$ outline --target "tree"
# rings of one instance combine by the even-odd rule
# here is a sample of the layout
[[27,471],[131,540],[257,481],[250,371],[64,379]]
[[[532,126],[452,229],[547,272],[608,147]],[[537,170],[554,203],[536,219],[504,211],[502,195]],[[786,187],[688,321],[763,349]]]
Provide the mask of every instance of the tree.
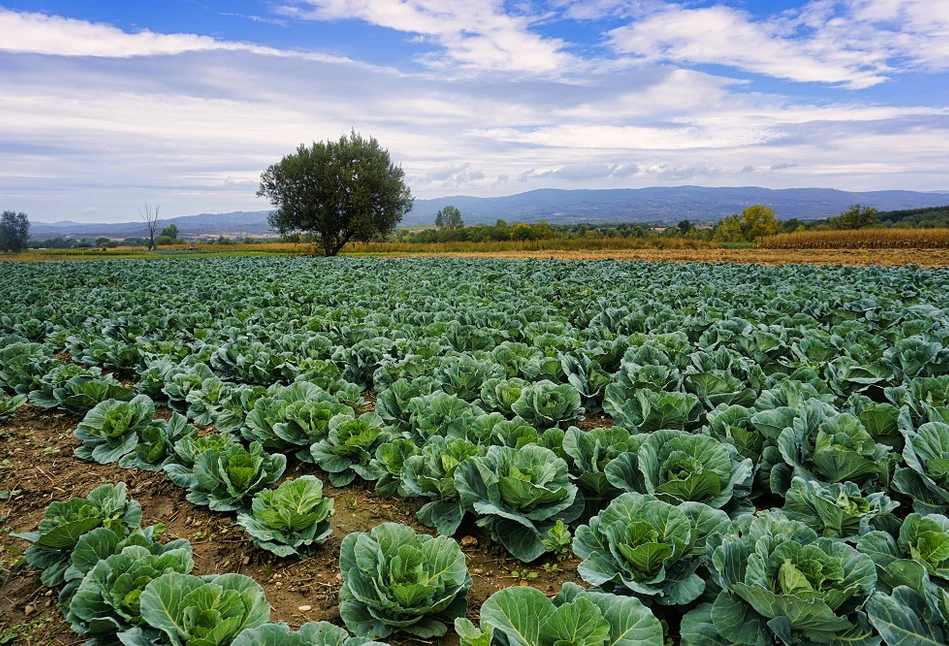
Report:
[[743,220],[741,216],[737,215],[732,215],[721,220],[715,227],[713,235],[714,240],[727,243],[744,242],[745,238],[742,229]]
[[439,229],[457,230],[465,227],[460,210],[454,206],[448,205],[436,213],[435,224]]
[[532,225],[533,232],[536,239],[549,239],[554,237],[554,232],[550,226],[545,220],[542,220]]
[[147,203],[146,203],[143,210],[140,210],[140,215],[144,222],[145,222],[149,238],[149,249],[155,249],[155,236],[159,222],[160,205],[153,208]]
[[177,226],[174,224],[170,224],[162,229],[161,233],[161,237],[167,237],[173,239],[177,239],[179,236],[179,232]]
[[828,219],[828,224],[835,229],[858,229],[873,225],[877,222],[877,215],[879,212],[877,208],[863,206],[859,204],[854,204],[848,210],[843,212],[839,215]]
[[10,211],[4,211],[0,217],[0,251],[10,251],[15,253],[21,251],[26,248],[29,240],[30,223],[26,214],[21,212],[17,213]]
[[375,138],[365,139],[354,131],[336,141],[314,143],[310,148],[302,144],[294,154],[289,155],[263,172],[257,196],[268,198],[275,209],[268,218],[270,226],[284,235],[296,231],[310,232],[327,257],[335,255],[351,240],[367,242],[375,237],[389,235],[414,204],[410,189],[403,183],[404,171],[391,162],[388,151],[380,147]]
[[694,225],[687,219],[686,219],[679,222],[677,226],[680,235],[684,236],[694,230]]
[[536,238],[536,235],[531,225],[524,223],[517,223],[510,228],[510,232],[509,234],[511,239],[517,241],[532,240]]
[[762,204],[756,204],[742,211],[742,232],[746,241],[753,241],[760,237],[773,235],[777,232],[778,224],[774,210]]

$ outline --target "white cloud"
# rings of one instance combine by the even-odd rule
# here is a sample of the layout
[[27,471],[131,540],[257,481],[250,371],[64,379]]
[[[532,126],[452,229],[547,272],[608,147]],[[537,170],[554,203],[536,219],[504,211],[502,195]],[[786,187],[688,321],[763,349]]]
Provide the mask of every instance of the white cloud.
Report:
[[722,4],[695,8],[667,2],[636,5],[629,23],[610,32],[608,41],[617,52],[638,56],[647,62],[667,61],[690,65],[723,65],[758,74],[799,82],[816,82],[840,85],[852,89],[861,89],[879,84],[907,67],[921,67],[931,70],[949,70],[949,3],[926,0],[813,0],[800,8],[762,19],[742,10]]
[[191,34],[164,34],[148,31],[129,33],[108,24],[84,21],[39,13],[22,13],[0,8],[0,51],[72,57],[91,57],[122,58],[156,56],[171,56],[189,52],[240,51],[267,56],[308,58],[314,60],[335,60],[331,57],[312,53],[282,50],[245,43],[227,41]]
[[329,21],[347,19],[358,19],[374,25],[421,36],[423,42],[431,41],[441,48],[440,53],[423,58],[428,65],[438,68],[455,67],[479,71],[522,72],[553,75],[578,65],[579,61],[565,50],[566,44],[562,40],[543,37],[531,31],[532,16],[508,13],[502,0],[467,0],[463,2],[445,2],[441,0],[298,0],[278,8],[282,14],[305,20]]
[[612,45],[619,52],[637,55],[652,61],[668,60],[692,64],[717,64],[735,67],[752,72],[802,82],[821,82],[842,84],[852,88],[865,88],[885,81],[887,68],[885,57],[863,47],[852,47],[817,36],[809,37],[788,33],[784,21],[756,21],[748,13],[720,5],[704,8],[690,9],[675,5],[669,5],[660,10],[612,31],[610,35]]

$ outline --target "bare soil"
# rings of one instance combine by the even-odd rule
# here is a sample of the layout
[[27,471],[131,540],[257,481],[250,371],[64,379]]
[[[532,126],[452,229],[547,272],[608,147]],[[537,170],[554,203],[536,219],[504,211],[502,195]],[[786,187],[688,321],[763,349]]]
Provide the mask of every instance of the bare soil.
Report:
[[928,268],[938,268],[949,267],[949,249],[769,249],[749,248],[729,249],[725,248],[707,249],[652,249],[592,250],[573,251],[565,250],[417,254],[391,254],[409,257],[429,256],[436,257],[501,258],[506,259],[613,260],[665,262],[739,263],[769,265],[796,264],[867,266],[873,265],[890,266],[903,266],[914,264]]
[[[72,632],[62,618],[56,604],[58,592],[45,589],[38,572],[26,566],[21,557],[27,543],[8,534],[34,530],[50,502],[85,495],[98,485],[123,481],[143,509],[143,527],[161,522],[168,527],[162,539],[187,538],[193,546],[197,574],[237,572],[250,576],[262,585],[273,609],[271,618],[296,627],[309,621],[327,620],[342,626],[336,602],[341,581],[338,562],[341,539],[350,532],[365,531],[388,520],[411,525],[416,531],[434,533],[417,522],[415,513],[422,502],[403,498],[379,498],[371,485],[364,483],[340,489],[325,485],[324,494],[336,500],[330,540],[304,559],[281,559],[255,548],[232,514],[217,513],[185,501],[185,491],[168,482],[161,473],[83,462],[72,454],[78,443],[71,434],[79,420],[26,405],[13,417],[0,422],[0,499],[0,550],[0,643],[17,643],[25,646],[82,644],[86,639]],[[564,581],[578,581],[575,559],[558,564],[552,556],[526,566],[510,557],[472,522],[463,526],[456,537],[462,545],[474,583],[469,594],[469,617],[476,620],[480,606],[493,592],[512,585],[531,585],[552,596]],[[295,463],[288,467],[287,477],[313,473],[326,482],[325,474],[310,465]],[[458,644],[451,630],[441,641],[422,643]],[[394,636],[393,645],[416,643]]]

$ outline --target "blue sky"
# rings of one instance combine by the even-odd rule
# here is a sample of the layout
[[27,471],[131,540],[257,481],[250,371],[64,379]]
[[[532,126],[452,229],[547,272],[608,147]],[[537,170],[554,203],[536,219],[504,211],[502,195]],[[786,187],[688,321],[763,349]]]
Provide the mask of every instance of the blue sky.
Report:
[[949,3],[926,0],[699,1],[631,0],[562,0],[506,2],[499,0],[177,0],[160,2],[0,1],[0,208],[25,211],[36,221],[133,221],[143,203],[161,204],[162,216],[269,208],[255,193],[260,172],[301,143],[335,138],[353,128],[380,141],[402,165],[416,197],[509,194],[539,188],[601,188],[681,185],[948,190],[949,182]]

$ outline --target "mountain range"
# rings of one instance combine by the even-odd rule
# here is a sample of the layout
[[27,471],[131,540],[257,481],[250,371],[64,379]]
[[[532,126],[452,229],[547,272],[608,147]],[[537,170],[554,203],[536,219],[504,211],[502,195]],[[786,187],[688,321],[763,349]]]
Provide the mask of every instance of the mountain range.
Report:
[[[509,223],[547,221],[554,224],[639,222],[648,223],[672,223],[687,219],[697,222],[716,221],[759,202],[774,208],[779,218],[820,219],[839,214],[853,204],[872,206],[882,211],[949,205],[949,191],[927,192],[895,190],[855,192],[818,188],[770,189],[759,187],[712,187],[680,186],[633,189],[572,190],[540,189],[508,196],[485,198],[458,196],[416,200],[413,210],[403,219],[401,226],[410,227],[432,225],[439,210],[449,204],[459,208],[466,224],[492,224],[499,218]],[[161,219],[160,227],[176,224],[181,237],[273,235],[267,223],[267,211],[240,211],[220,214],[204,214]],[[143,222],[109,223],[80,223],[63,221],[54,223],[32,222],[31,235],[38,240],[60,236],[126,238],[147,236]]]

